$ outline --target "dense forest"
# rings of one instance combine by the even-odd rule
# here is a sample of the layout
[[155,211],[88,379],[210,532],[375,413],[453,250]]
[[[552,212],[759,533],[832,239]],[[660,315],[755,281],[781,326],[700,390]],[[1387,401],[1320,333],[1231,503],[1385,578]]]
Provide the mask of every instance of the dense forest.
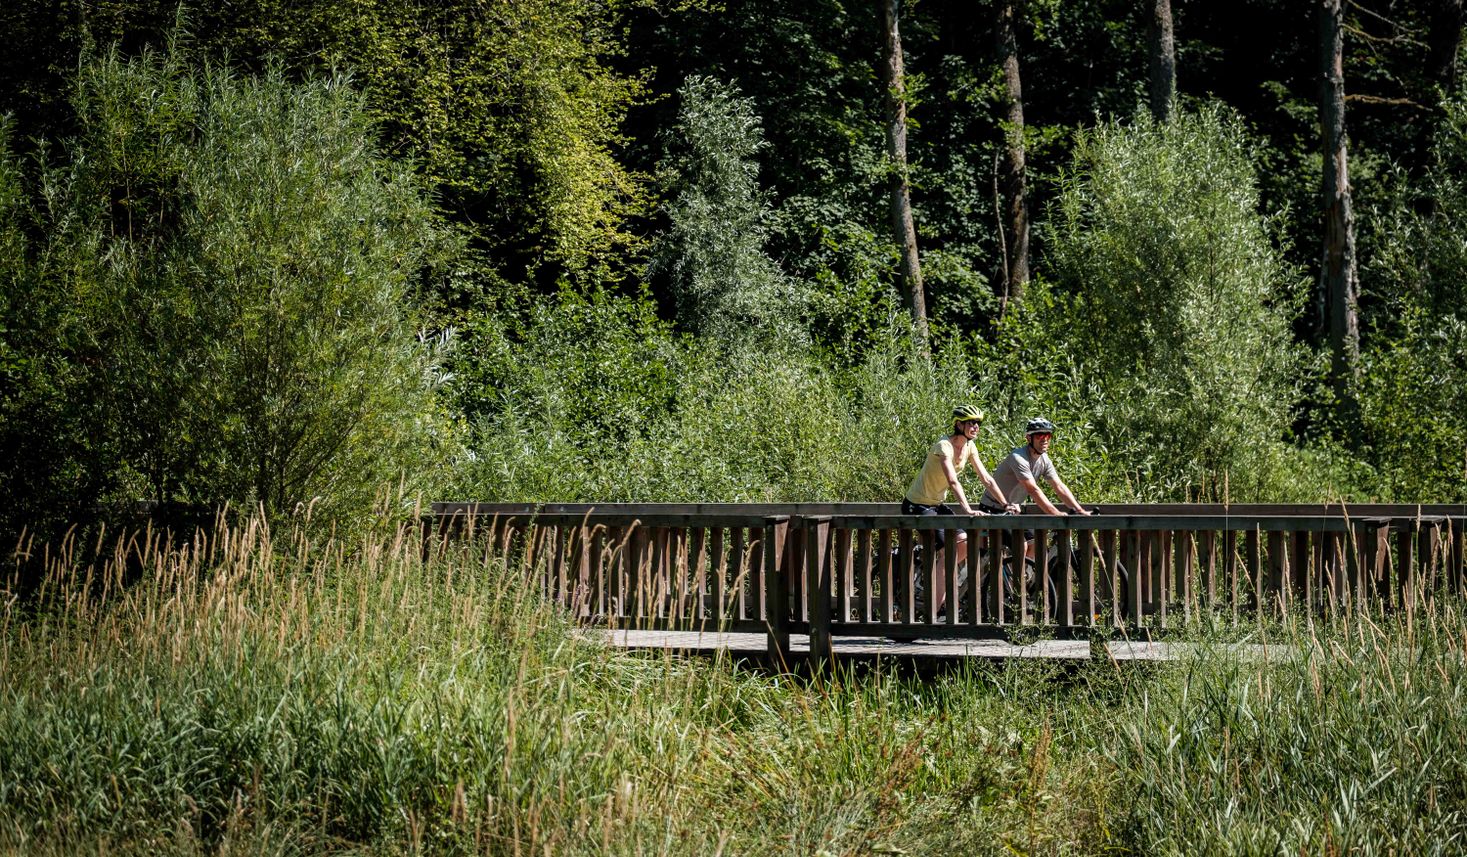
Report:
[[1467,94],[1459,69],[1464,18],[1461,0],[1170,2],[727,0],[176,3],[172,0],[18,1],[0,11],[13,48],[0,59],[0,374],[5,531],[44,531],[139,508],[254,508],[344,521],[426,500],[895,500],[955,401],[973,401],[990,414],[979,443],[990,460],[1037,414],[1059,423],[1055,454],[1082,500],[1467,500]]

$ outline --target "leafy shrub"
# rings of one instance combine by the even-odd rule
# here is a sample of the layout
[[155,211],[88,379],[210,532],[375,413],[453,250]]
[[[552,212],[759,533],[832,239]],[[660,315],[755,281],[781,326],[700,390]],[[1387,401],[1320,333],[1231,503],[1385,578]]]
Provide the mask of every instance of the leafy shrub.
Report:
[[692,76],[681,87],[678,120],[668,138],[669,154],[663,168],[670,185],[666,212],[670,225],[654,247],[648,278],[665,282],[672,295],[679,320],[686,330],[727,340],[741,339],[752,331],[783,340],[799,336],[802,296],[763,250],[769,235],[769,205],[758,190],[756,154],[765,146],[751,100],[740,97],[736,88],[707,77]]
[[1270,497],[1286,485],[1283,448],[1296,402],[1300,353],[1291,343],[1290,327],[1302,292],[1273,243],[1269,222],[1258,213],[1258,195],[1242,129],[1215,107],[1161,125],[1140,116],[1131,126],[1103,125],[1083,134],[1047,225],[1049,259],[1064,308],[1046,320],[1051,337],[1071,353],[1085,378],[1093,379],[1106,398],[1092,411],[1099,433],[1135,465],[1151,492],[1176,497],[1199,486],[1206,495],[1222,496],[1225,479],[1234,498]]
[[[340,78],[294,86],[276,70],[258,78],[239,78],[219,69],[190,70],[171,58],[149,54],[127,63],[110,54],[82,68],[76,87],[77,135],[67,146],[68,163],[45,169],[35,209],[44,240],[23,286],[27,302],[35,302],[19,340],[29,359],[48,366],[49,381],[24,390],[8,408],[57,415],[57,425],[6,420],[5,431],[32,463],[38,459],[62,497],[84,502],[109,489],[123,499],[261,505],[272,514],[311,501],[333,515],[365,511],[383,485],[407,475],[415,486],[454,440],[434,401],[435,355],[415,334],[413,291],[446,245],[412,175],[377,156],[361,98]],[[91,473],[91,491],[63,475]],[[24,497],[28,487],[6,477],[7,490]]]
[[1445,123],[1437,130],[1433,165],[1418,187],[1405,187],[1393,210],[1386,212],[1387,236],[1371,269],[1384,299],[1362,359],[1359,399],[1362,432],[1356,443],[1379,469],[1383,492],[1401,501],[1460,501],[1467,498],[1467,328],[1467,184],[1467,93],[1466,89],[1445,101]]

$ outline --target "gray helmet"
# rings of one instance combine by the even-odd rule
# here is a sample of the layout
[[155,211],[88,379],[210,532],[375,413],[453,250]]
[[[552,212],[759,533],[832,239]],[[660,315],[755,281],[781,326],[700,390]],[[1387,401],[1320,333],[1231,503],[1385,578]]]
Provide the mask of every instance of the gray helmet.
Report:
[[1053,434],[1055,431],[1055,425],[1049,420],[1040,416],[1040,418],[1031,419],[1026,425],[1025,436],[1030,437],[1036,434]]

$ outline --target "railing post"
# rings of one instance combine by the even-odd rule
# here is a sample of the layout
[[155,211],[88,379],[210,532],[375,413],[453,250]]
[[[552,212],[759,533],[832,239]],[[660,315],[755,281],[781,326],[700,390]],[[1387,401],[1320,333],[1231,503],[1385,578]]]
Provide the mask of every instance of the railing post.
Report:
[[830,523],[828,517],[806,518],[806,539],[805,562],[806,596],[810,630],[810,641],[809,652],[812,663],[829,662],[832,656],[831,641],[831,607],[828,541],[830,537]]
[[767,629],[767,650],[770,662],[782,671],[788,671],[790,660],[789,604],[787,578],[789,572],[785,548],[789,524],[788,518],[772,517],[765,520],[765,534],[766,548],[764,552],[765,574],[765,618]]
[[[1073,559],[1071,538],[1073,533],[1069,528],[1057,530],[1057,549],[1059,574],[1058,595],[1060,602],[1058,613],[1058,623],[1067,628],[1074,626],[1074,582],[1071,575],[1071,564]],[[1080,535],[1088,539],[1088,531],[1080,531]]]

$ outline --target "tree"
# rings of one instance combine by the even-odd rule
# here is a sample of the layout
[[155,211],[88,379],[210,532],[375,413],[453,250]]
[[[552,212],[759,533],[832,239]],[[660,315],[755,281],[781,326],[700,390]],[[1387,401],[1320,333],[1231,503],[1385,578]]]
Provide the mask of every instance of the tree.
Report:
[[735,87],[707,77],[692,76],[681,87],[678,120],[667,140],[669,152],[663,170],[671,199],[664,207],[670,224],[653,249],[648,278],[670,289],[679,322],[687,330],[730,342],[741,340],[751,333],[798,341],[801,301],[791,282],[762,250],[768,235],[769,205],[758,190],[756,154],[765,146],[751,100],[741,97]]
[[1320,114],[1324,168],[1323,175],[1324,238],[1319,291],[1332,360],[1332,375],[1336,389],[1343,399],[1349,382],[1357,371],[1359,354],[1359,332],[1358,315],[1359,289],[1345,124],[1345,97],[1343,75],[1343,25],[1341,0],[1320,0],[1318,10],[1320,49]]
[[[175,58],[149,53],[127,62],[112,54],[81,67],[74,94],[77,129],[63,162],[47,169],[36,192],[39,245],[23,283],[30,311],[13,338],[28,363],[47,366],[47,383],[30,383],[7,405],[6,446],[23,452],[11,466],[40,467],[48,474],[39,484],[78,515],[98,499],[262,506],[273,515],[310,502],[323,515],[353,516],[369,509],[378,491],[404,477],[413,485],[432,468],[431,451],[453,441],[434,401],[435,357],[417,338],[413,297],[429,267],[448,247],[412,173],[377,156],[364,101],[342,78],[291,85],[277,68],[260,77],[236,77],[218,68],[190,69]],[[6,476],[7,500],[37,500],[30,486]],[[26,413],[57,415],[57,422],[10,419]],[[26,462],[46,451],[62,453],[39,465]]]
[[1005,157],[1001,183],[1005,214],[1000,230],[1004,248],[1004,275],[1001,294],[1000,315],[1009,303],[1020,301],[1029,278],[1029,256],[1030,228],[1026,196],[1025,133],[1024,109],[1015,23],[1017,0],[1002,0],[999,10],[997,37],[999,54],[1003,71],[1005,119],[1002,125],[1005,138]]
[[1235,496],[1274,496],[1287,489],[1273,469],[1297,399],[1299,356],[1291,342],[1290,327],[1297,308],[1297,285],[1273,243],[1269,222],[1258,214],[1258,190],[1241,123],[1214,106],[1194,115],[1180,113],[1164,125],[1142,115],[1131,128],[1108,123],[1082,134],[1047,228],[1054,281],[1065,296],[1047,317],[1050,342],[1063,344],[1081,367],[1081,380],[1105,399],[1092,402],[1094,421],[1112,452],[1142,473],[1149,495],[1181,497],[1185,488],[1203,486],[1220,498],[1227,477]]
[[1176,65],[1171,0],[1153,0],[1148,30],[1151,49],[1151,61],[1149,95],[1152,116],[1159,122],[1169,121],[1173,108],[1176,91]]
[[276,61],[296,81],[351,71],[386,154],[412,161],[441,206],[467,227],[485,275],[478,289],[529,281],[553,289],[563,276],[581,284],[625,276],[640,267],[640,228],[626,222],[650,211],[648,177],[624,164],[622,128],[628,109],[644,95],[640,66],[621,72],[623,11],[640,1],[565,0],[359,2],[355,0],[235,0],[225,3],[167,0],[107,0],[99,3],[15,0],[0,11],[0,23],[25,43],[0,61],[0,83],[0,110],[46,127],[23,126],[21,135],[44,135],[69,125],[61,92],[91,45],[117,45],[125,57],[178,41],[195,57],[257,73]]
[[883,79],[886,88],[887,138],[888,143],[890,212],[893,235],[900,249],[902,292],[913,319],[914,332],[923,349],[927,348],[928,332],[926,304],[910,195],[910,179],[907,158],[907,107],[904,65],[899,27],[900,0],[881,0],[884,43]]

